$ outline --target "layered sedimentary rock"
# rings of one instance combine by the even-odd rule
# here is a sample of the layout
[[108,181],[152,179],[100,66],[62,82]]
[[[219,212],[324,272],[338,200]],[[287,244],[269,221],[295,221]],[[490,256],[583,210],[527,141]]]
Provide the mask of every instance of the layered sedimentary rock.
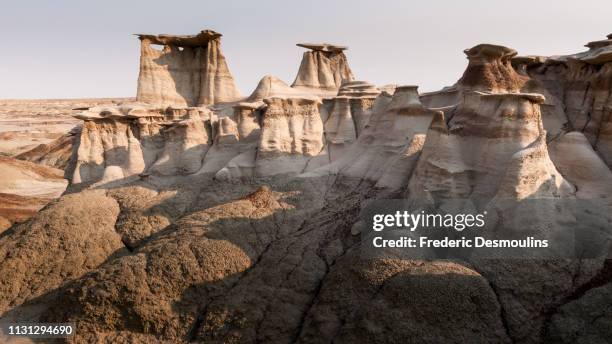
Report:
[[[140,71],[138,81],[137,100],[151,104],[191,106],[198,106],[238,100],[240,96],[223,54],[220,47],[220,40],[221,34],[210,30],[205,30],[196,35],[188,36],[138,34],[141,44]],[[151,45],[159,45],[164,46],[162,52],[156,49]]]
[[373,85],[364,81],[347,81],[342,83],[337,96],[325,102],[326,107],[323,118],[325,125],[325,133],[330,160],[334,160],[341,155],[343,151],[355,141],[369,121],[372,115],[374,102],[376,98],[381,92]]
[[[135,100],[131,98],[94,98],[92,99],[62,99],[0,100],[0,154],[15,157],[20,154],[36,149],[35,155],[42,153],[36,148],[43,145],[56,146],[54,142],[70,132],[76,126],[82,122],[72,116],[86,108],[97,106],[113,106]],[[46,162],[50,162],[54,159],[50,159]]]
[[[186,115],[180,121],[164,124],[164,130],[162,131],[164,139],[164,148],[160,155],[150,169],[151,172],[165,175],[190,174],[197,172],[202,166],[203,159],[207,152],[211,143],[210,134],[210,129],[207,129],[204,121],[201,117],[198,108],[189,108]],[[210,121],[210,112],[202,111],[203,115]]]
[[[402,86],[397,88],[392,96],[385,92],[372,99],[371,114],[357,139],[354,126],[347,126],[353,131],[348,131],[351,136],[344,136],[344,141],[348,137],[354,139],[354,143],[336,154],[337,143],[329,139],[330,163],[308,173],[303,176],[317,176],[329,174],[338,174],[354,178],[361,178],[380,183],[381,186],[396,188],[406,183],[420,152],[424,138],[434,114],[440,113],[424,108],[420,102],[416,86]],[[354,123],[347,108],[343,123]],[[339,97],[333,100],[338,104],[342,105],[347,98]],[[333,110],[326,124],[334,119]]]
[[319,112],[319,108],[321,104],[319,100],[292,98],[287,99],[279,98],[270,98],[265,100],[267,108],[263,115],[261,137],[259,142],[255,167],[256,174],[262,176],[283,173],[294,173],[303,171],[311,158],[319,154],[324,147],[323,130],[323,124]]
[[156,145],[152,140],[147,140],[149,144],[140,144],[145,141],[139,132],[143,128],[142,136],[159,137],[161,128],[160,119],[165,116],[160,112],[150,112],[137,108],[102,109],[94,108],[78,116],[85,121],[84,122],[80,137],[74,174],[71,181],[76,184],[101,181],[105,182],[137,175],[142,172],[147,164],[154,161],[151,156],[155,157],[163,146],[163,141],[159,138]]
[[44,165],[50,166],[64,170],[66,170],[71,177],[73,166],[69,166],[72,160],[74,147],[76,147],[75,142],[80,136],[81,131],[81,127],[77,126],[68,133],[49,143],[45,144],[40,144],[32,149],[15,156],[16,159],[29,161]]
[[[505,177],[510,171],[510,165],[520,163],[513,160],[517,159],[522,161],[529,156],[525,150],[542,145],[544,150],[537,157],[540,161],[534,164],[533,168],[544,167],[543,171],[527,184],[516,182],[509,187],[516,187],[514,197],[520,198],[529,196],[541,189],[542,183],[552,180],[556,187],[561,188],[566,183],[551,163],[543,139],[545,132],[543,128],[539,106],[544,100],[543,96],[535,94],[509,93],[500,94],[492,93],[473,92],[465,94],[464,99],[454,111],[451,119],[447,122],[443,115],[438,115],[432,124],[425,143],[419,164],[415,171],[410,184],[411,193],[427,198],[437,197],[490,199],[502,191]],[[530,187],[527,189],[518,189],[518,187]],[[425,189],[427,195],[420,195]]]
[[239,177],[244,176],[248,177],[253,175],[254,169],[255,154],[257,149],[257,144],[260,138],[261,132],[260,122],[263,103],[259,102],[252,103],[244,102],[232,107],[228,116],[219,117],[214,124],[214,140],[211,148],[205,158],[204,164],[199,173],[209,173],[216,174],[218,178],[225,178],[230,176]]
[[[79,115],[84,122],[76,151],[77,166],[73,181],[101,190],[87,190],[63,197],[27,222],[0,234],[0,251],[6,273],[0,275],[2,319],[26,319],[41,322],[78,322],[79,330],[71,342],[274,342],[439,342],[518,343],[607,341],[611,330],[606,309],[612,275],[606,254],[583,260],[581,251],[570,259],[497,259],[475,250],[460,260],[429,260],[363,256],[366,239],[357,235],[364,229],[359,215],[373,200],[404,197],[409,211],[427,205],[438,211],[458,200],[463,210],[486,210],[494,215],[477,234],[494,236],[514,231],[520,235],[572,242],[575,234],[598,232],[605,245],[610,229],[612,171],[605,163],[608,96],[606,42],[594,42],[589,53],[551,58],[518,55],[510,48],[485,44],[466,50],[469,65],[457,84],[438,93],[419,95],[416,86],[380,87],[351,79],[341,47],[309,44],[299,79],[308,83],[291,87],[275,77],[265,76],[247,100],[198,107],[186,102],[170,107],[141,104],[93,108]],[[152,43],[200,47],[211,37],[149,37]],[[36,269],[19,269],[29,264]]]
[[420,97],[426,107],[442,108],[448,116],[452,108],[458,104],[466,92],[478,91],[494,93],[536,93],[544,95],[544,101],[541,105],[542,121],[549,138],[557,136],[563,131],[567,118],[563,110],[563,104],[550,94],[546,88],[537,80],[532,79],[527,73],[525,65],[540,60],[535,57],[518,57],[517,52],[513,49],[502,46],[487,44],[480,44],[464,51],[468,60],[468,64],[462,76],[455,85],[443,89],[439,91],[424,94]]
[[445,88],[440,91],[423,94],[421,98],[426,107],[444,107],[458,104],[464,92],[475,91],[479,91],[496,93],[519,92],[528,78],[516,72],[511,63],[511,59],[518,53],[513,49],[502,46],[487,44],[480,44],[464,51],[468,60],[468,64],[461,78],[457,81],[455,85]]
[[527,72],[531,78],[538,80],[548,92],[558,100],[564,107],[567,118],[565,131],[575,130],[582,132],[604,160],[608,166],[612,166],[612,111],[612,100],[610,94],[612,71],[612,40],[608,38],[606,40],[591,42],[586,45],[590,50],[572,55],[550,57],[527,65]]
[[323,43],[317,44],[305,43],[301,43],[296,45],[312,50],[304,53],[296,78],[291,86],[294,88],[313,92],[323,96],[332,96],[336,94],[343,81],[351,81],[355,78],[348,64],[346,56],[343,51],[348,47],[334,45]]
[[0,156],[0,169],[2,172],[2,177],[0,180],[0,232],[17,222],[23,222],[32,216],[52,200],[61,196],[65,189],[68,183],[63,177],[63,171],[52,167],[41,165],[26,161]]

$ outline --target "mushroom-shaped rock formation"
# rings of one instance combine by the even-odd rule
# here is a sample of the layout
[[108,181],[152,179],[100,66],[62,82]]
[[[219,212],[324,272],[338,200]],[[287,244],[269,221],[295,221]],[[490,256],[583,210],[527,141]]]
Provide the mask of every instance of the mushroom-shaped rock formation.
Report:
[[489,44],[480,44],[468,49],[464,50],[468,60],[468,65],[462,76],[455,85],[445,88],[440,91],[422,94],[421,98],[425,106],[430,107],[445,107],[458,104],[464,92],[469,91],[479,91],[496,93],[519,92],[528,78],[517,73],[513,67],[511,62],[512,58],[516,56],[517,52],[513,49],[502,46]]
[[511,59],[518,54],[514,49],[508,48],[503,46],[487,44],[481,44],[464,51],[469,61],[468,65],[463,75],[457,84],[463,89],[480,91],[495,92],[518,92],[526,80],[517,74],[511,64]]
[[504,177],[508,172],[513,158],[519,159],[535,157],[525,154],[517,156],[522,151],[535,144],[545,149],[537,156],[537,161],[530,163],[535,168],[542,168],[543,172],[536,175],[529,183],[525,183],[529,188],[517,189],[512,198],[524,198],[541,191],[540,187],[548,182],[554,184],[549,189],[551,195],[565,194],[571,191],[571,187],[553,166],[546,150],[546,143],[541,141],[545,132],[542,125],[539,105],[544,101],[544,97],[537,94],[513,93],[498,94],[494,93],[473,92],[465,94],[465,100],[457,107],[447,125],[443,116],[434,120],[428,133],[419,162],[410,181],[409,190],[411,197],[426,199],[435,199],[441,196],[451,198],[474,198],[480,200],[489,200],[501,192]]
[[517,52],[513,49],[502,46],[489,44],[481,44],[464,51],[469,61],[467,67],[462,76],[455,85],[448,87],[436,92],[425,93],[420,97],[426,107],[445,109],[446,116],[451,115],[453,107],[463,100],[463,96],[466,92],[479,91],[493,93],[538,93],[545,95],[545,101],[541,104],[542,120],[549,139],[558,136],[563,130],[568,120],[563,110],[564,106],[560,100],[551,94],[541,81],[530,78],[528,69],[543,62],[547,58],[536,56],[517,56]]
[[[161,35],[137,34],[141,42],[140,72],[138,82],[137,100],[146,103],[160,105],[200,106],[238,100],[240,95],[220,47],[220,40],[221,34],[210,30],[205,30],[196,35],[185,36],[179,35]],[[162,51],[153,48],[152,45],[163,45]]]
[[353,74],[349,67],[346,56],[343,51],[348,48],[324,43],[319,44],[303,43],[298,44],[298,46],[307,48],[312,50],[304,53],[302,61],[297,75],[295,80],[291,86],[297,89],[304,90],[326,97],[330,97],[336,95],[343,81],[352,81],[354,78]]

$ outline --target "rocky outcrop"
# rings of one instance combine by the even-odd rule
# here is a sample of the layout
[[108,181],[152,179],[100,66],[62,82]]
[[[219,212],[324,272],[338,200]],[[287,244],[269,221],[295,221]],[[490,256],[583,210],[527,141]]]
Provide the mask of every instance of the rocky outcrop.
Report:
[[576,194],[577,198],[592,200],[608,198],[612,195],[612,172],[590,144],[584,135],[579,132],[574,131],[566,134],[549,144],[549,150],[551,157],[560,173],[577,188]]
[[[179,98],[177,89],[159,90],[164,101],[176,101],[181,105],[166,106],[138,103],[92,108],[77,116],[84,121],[75,150],[76,168],[70,192],[27,221],[0,233],[0,321],[25,319],[37,322],[77,322],[79,329],[67,342],[276,343],[349,342],[426,342],[522,343],[606,341],[609,332],[610,264],[605,253],[609,250],[612,172],[606,162],[609,85],[605,42],[593,42],[588,54],[549,58],[517,55],[513,49],[485,44],[466,50],[469,66],[454,87],[419,96],[417,86],[375,86],[367,82],[353,80],[340,46],[310,45],[293,88],[273,76],[264,77],[249,98],[232,102],[198,103],[196,86]],[[430,209],[447,212],[456,201],[462,211],[488,211],[491,216],[477,233],[491,239],[515,234],[571,244],[571,256],[541,257],[536,249],[514,259],[502,259],[496,251],[469,249],[461,259],[422,259],[368,255],[361,216],[374,201],[402,198],[406,210]],[[218,36],[210,32],[195,36],[142,36],[143,42],[168,46],[159,56],[172,56],[171,70],[192,81],[193,61],[186,57],[203,53]],[[604,249],[592,258],[577,245],[582,235]],[[186,63],[176,70],[175,58]]]
[[466,93],[477,91],[493,93],[535,93],[544,95],[544,100],[540,105],[543,125],[547,132],[548,139],[560,135],[566,126],[567,120],[563,104],[547,90],[541,82],[530,77],[527,72],[527,66],[542,60],[542,57],[524,56],[517,56],[517,52],[513,49],[502,46],[487,44],[481,44],[464,51],[467,56],[469,62],[462,76],[455,85],[443,89],[439,91],[422,94],[421,99],[426,107],[435,108],[442,108],[447,116],[451,114],[453,107],[460,103]]
[[587,44],[588,51],[572,55],[551,57],[527,66],[527,72],[531,78],[538,80],[549,93],[553,96],[563,105],[567,118],[567,123],[564,131],[576,130],[582,132],[604,160],[608,166],[612,166],[612,122],[611,118],[612,100],[610,93],[612,70],[612,39],[592,42]]
[[[200,111],[196,108],[189,108],[184,118],[176,122],[164,123],[165,128],[162,131],[164,139],[164,149],[148,171],[164,175],[191,174],[196,172],[202,167],[203,159],[207,152],[212,141],[209,134],[210,129],[207,129],[203,120],[200,116]],[[203,115],[210,121],[210,112],[202,111]]]
[[[514,168],[529,168],[525,159],[537,158],[539,162],[530,162],[534,169],[542,168],[537,177],[526,184],[517,181],[509,182],[511,187],[529,187],[525,189],[516,189],[512,198],[528,197],[539,190],[541,184],[551,180],[558,189],[551,192],[565,193],[572,190],[551,163],[543,139],[545,132],[543,128],[539,106],[545,99],[537,94],[472,92],[465,95],[465,100],[459,104],[448,121],[441,115],[437,116],[429,130],[419,163],[410,182],[410,193],[418,198],[428,199],[440,197],[457,198],[473,198],[484,200],[492,199],[508,182],[503,180],[507,174],[530,173],[524,170],[520,172]],[[530,155],[530,149],[540,146],[540,154]]]
[[261,134],[261,114],[263,103],[259,102],[253,103],[240,103],[229,109],[231,115],[220,117],[214,124],[214,140],[211,148],[205,158],[204,164],[199,173],[211,173],[216,175],[216,177],[221,179],[233,177],[248,177],[252,176],[254,171],[255,155]]
[[516,72],[511,63],[513,57],[517,56],[517,52],[513,49],[502,46],[487,44],[480,44],[464,51],[468,60],[468,64],[461,78],[453,86],[445,88],[439,91],[422,94],[421,99],[426,107],[440,108],[455,105],[459,103],[464,92],[477,91],[497,93],[520,92],[528,78]]
[[74,174],[71,180],[74,184],[111,181],[136,176],[144,171],[147,166],[155,162],[157,156],[163,147],[164,142],[161,136],[162,123],[167,114],[160,110],[149,110],[138,107],[125,107],[121,108],[93,108],[82,114],[78,115],[84,122],[77,151],[77,156]]
[[[141,44],[140,71],[138,81],[137,101],[159,105],[199,106],[238,100],[240,96],[223,54],[220,48],[220,40],[221,34],[210,30],[205,30],[196,35],[190,36],[138,34]],[[162,52],[156,49],[151,45],[159,45],[164,46]]]
[[517,73],[511,65],[511,59],[518,54],[514,49],[496,45],[485,44],[481,44],[464,51],[467,56],[469,63],[463,75],[457,83],[458,87],[465,90],[480,91],[485,91],[497,93],[502,92],[516,92],[520,91],[526,79]]
[[323,130],[323,124],[319,112],[321,102],[317,100],[293,98],[286,99],[278,98],[270,98],[265,100],[267,108],[263,115],[261,137],[259,142],[255,167],[256,175],[262,176],[286,173],[298,173],[303,171],[311,158],[319,154],[324,147]]
[[[143,342],[150,338],[144,334],[137,334],[143,330],[154,332],[158,341],[163,339],[176,342],[195,336],[191,329],[198,324],[205,305],[232,288],[248,270],[254,266],[276,236],[294,229],[288,224],[276,223],[274,213],[283,211],[287,205],[277,201],[281,194],[275,193],[267,187],[262,187],[247,195],[201,211],[194,212],[181,220],[175,230],[169,231],[139,248],[137,253],[126,255],[99,269],[64,290],[56,305],[47,309],[46,319],[63,319],[80,322],[77,341],[84,342],[102,338],[132,338],[132,341]],[[94,314],[105,314],[102,319]],[[123,302],[130,299],[134,304]],[[90,293],[95,289],[101,292]]]
[[[310,310],[299,338],[300,343],[332,341],[348,343],[355,342],[393,342],[398,338],[417,338],[420,343],[447,343],[457,341],[511,343],[499,317],[500,307],[486,280],[476,272],[458,264],[441,261],[433,262],[386,259],[369,260],[359,257],[359,252],[355,250],[340,259],[329,274],[314,305]],[[467,314],[479,314],[479,317],[463,317]]]
[[322,96],[335,96],[343,81],[352,81],[354,77],[350,68],[349,68],[346,56],[343,51],[348,47],[334,45],[323,43],[318,44],[310,43],[301,43],[296,45],[312,50],[304,53],[296,78],[291,87],[301,90],[304,90],[318,94]]
[[337,96],[325,102],[327,116],[323,117],[325,128],[325,132],[327,144],[331,160],[335,160],[346,148],[355,141],[369,121],[372,115],[374,102],[376,98],[381,92],[373,85],[365,81],[345,81],[341,86]]
[[[328,149],[331,163],[305,174],[305,177],[340,174],[352,178],[361,178],[375,182],[379,181],[381,187],[389,187],[396,188],[406,183],[419,154],[423,143],[424,135],[427,131],[433,117],[437,112],[424,108],[420,102],[416,86],[401,86],[396,88],[395,92],[392,96],[385,92],[376,97],[373,101],[370,109],[371,113],[358,138],[353,125],[354,121],[346,105],[343,117],[338,116],[338,122],[342,123],[351,130],[344,131],[343,141],[335,142],[340,131],[336,131],[336,135],[328,139]],[[339,97],[341,101],[334,99],[335,105],[341,105],[349,98]],[[342,151],[337,148],[340,144],[354,142]],[[333,111],[325,125],[332,121],[337,113]],[[344,118],[344,122],[339,121]]]

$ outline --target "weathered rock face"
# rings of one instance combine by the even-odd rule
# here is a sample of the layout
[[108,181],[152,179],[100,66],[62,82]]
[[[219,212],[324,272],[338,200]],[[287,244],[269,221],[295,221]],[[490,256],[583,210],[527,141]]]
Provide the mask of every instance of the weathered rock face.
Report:
[[235,177],[249,177],[253,175],[255,166],[255,156],[261,133],[261,114],[263,103],[259,102],[253,103],[240,103],[229,109],[231,112],[229,116],[220,117],[215,121],[214,126],[215,139],[211,148],[205,158],[204,164],[199,173],[211,173],[216,175],[216,178],[223,179]]
[[612,75],[612,39],[592,42],[587,44],[588,51],[572,55],[551,57],[527,64],[526,71],[530,77],[539,81],[545,90],[558,100],[563,106],[568,119],[563,131],[575,130],[582,132],[604,160],[608,166],[612,166],[612,98],[610,94]]
[[[78,116],[85,121],[77,142],[73,182],[92,189],[65,196],[28,221],[0,234],[0,264],[6,271],[0,278],[0,312],[3,319],[25,319],[42,322],[78,322],[79,330],[70,342],[201,342],[220,343],[407,342],[473,342],[480,343],[605,342],[610,336],[608,305],[612,270],[605,256],[586,259],[500,259],[475,252],[460,260],[420,260],[397,257],[364,257],[361,214],[369,203],[377,199],[405,198],[408,207],[426,205],[440,208],[458,200],[465,209],[487,210],[496,215],[481,232],[489,236],[510,230],[552,240],[594,229],[609,238],[612,204],[612,173],[604,161],[608,118],[607,42],[594,42],[590,51],[570,58],[517,57],[513,49],[485,44],[466,50],[469,65],[456,85],[433,94],[419,95],[416,86],[379,87],[353,79],[340,46],[311,45],[293,88],[273,76],[265,76],[250,97],[242,101],[201,106],[128,104],[120,107],[93,108]],[[202,36],[146,36],[152,43],[205,49],[212,37]],[[571,207],[584,199],[589,208]],[[178,100],[174,90],[162,94]],[[8,277],[11,270],[20,270],[15,278]],[[36,269],[19,269],[31,263]]]
[[161,109],[153,107],[136,106],[117,108],[93,108],[78,116],[85,121],[80,136],[79,145],[76,151],[76,164],[72,180],[74,184],[99,182],[104,183],[118,180],[133,179],[145,172],[161,175],[193,174],[199,171],[203,164],[203,159],[212,143],[212,128],[215,118],[208,109],[191,107]]
[[[162,105],[198,106],[222,102],[236,101],[241,97],[220,48],[220,34],[210,30],[205,30],[194,36],[155,35],[139,34],[141,45],[140,70],[138,84],[137,100],[151,104]],[[152,44],[164,46],[162,52],[153,48]]]
[[[486,280],[476,272],[458,264],[447,262],[410,261],[397,259],[365,260],[359,256],[359,252],[355,250],[340,259],[330,272],[316,302],[307,318],[299,339],[300,343],[324,342],[355,343],[394,342],[399,338],[417,338],[420,343],[445,343],[459,341],[509,343],[510,341],[498,316],[500,308],[494,293],[490,289]],[[478,317],[463,318],[458,314],[477,314]]]
[[[359,122],[354,118],[365,111],[352,112],[348,103],[351,99],[345,96],[340,96],[334,99],[334,107],[326,123],[326,128],[339,128],[331,131],[331,135],[326,131],[330,164],[324,165],[304,175],[306,177],[338,174],[354,178],[362,178],[374,182],[378,181],[381,187],[398,188],[406,183],[420,152],[424,138],[433,116],[437,112],[424,108],[420,103],[416,86],[402,86],[397,88],[392,96],[385,92],[374,98],[360,98],[360,104],[369,99],[367,122],[358,133],[354,124]],[[338,112],[339,106],[343,110]]]
[[527,79],[518,74],[511,65],[511,58],[518,54],[515,50],[506,47],[487,44],[482,44],[469,49],[465,50],[469,63],[463,75],[456,84],[461,88],[468,90],[495,92],[519,92]]
[[[164,175],[191,174],[197,172],[202,166],[203,159],[211,143],[209,132],[206,127],[204,122],[200,116],[200,112],[197,108],[187,109],[187,114],[184,119],[174,123],[166,124],[167,128],[163,131],[165,145],[161,154],[152,166],[150,171],[159,173]],[[209,120],[210,112],[203,112]]]
[[436,92],[427,93],[422,95],[421,99],[426,107],[441,108],[455,105],[459,103],[464,92],[478,91],[496,93],[520,92],[528,79],[527,77],[516,72],[511,63],[511,59],[518,53],[513,49],[501,46],[488,44],[480,44],[464,51],[469,62],[462,76],[455,85],[448,87]]
[[262,119],[262,127],[261,136],[258,148],[255,170],[257,175],[262,176],[283,173],[291,173],[302,172],[311,158],[319,154],[324,147],[323,124],[319,112],[319,108],[321,104],[319,100],[289,98],[291,99],[273,98],[265,99],[267,107]]
[[323,43],[319,44],[302,43],[297,45],[310,49],[312,51],[305,52],[296,78],[292,85],[293,88],[307,90],[323,96],[332,96],[337,93],[343,81],[352,81],[354,77],[348,65],[346,56],[343,52],[347,47],[332,45]]
[[364,81],[347,81],[342,84],[338,92],[338,96],[324,102],[326,107],[323,117],[325,127],[326,139],[328,143],[329,149],[342,150],[355,141],[369,121],[372,114],[374,102],[376,98],[381,92],[373,85]]
[[[419,163],[410,182],[410,194],[427,199],[440,197],[449,198],[474,198],[484,200],[494,198],[498,192],[511,192],[506,187],[514,188],[512,197],[523,198],[531,195],[539,190],[542,184],[552,179],[555,187],[568,191],[571,189],[552,165],[547,153],[539,106],[544,99],[541,95],[514,93],[497,94],[493,93],[472,92],[465,95],[464,100],[452,112],[452,116],[448,122],[442,115],[437,116],[428,134]],[[531,173],[537,173],[536,179],[527,184],[515,180],[509,181],[505,180],[508,173]],[[528,158],[536,158],[531,171],[518,171],[513,168],[530,168],[524,164]],[[531,155],[531,149],[538,149],[539,154]],[[426,189],[426,195],[421,194]]]

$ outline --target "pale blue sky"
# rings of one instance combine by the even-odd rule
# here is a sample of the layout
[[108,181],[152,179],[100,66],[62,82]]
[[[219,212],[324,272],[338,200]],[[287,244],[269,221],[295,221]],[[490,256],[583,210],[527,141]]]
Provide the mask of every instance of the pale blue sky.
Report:
[[272,74],[291,84],[297,71],[303,50],[294,43],[323,41],[350,46],[347,52],[350,65],[357,79],[370,81],[379,85],[390,83],[419,85],[422,91],[436,90],[457,80],[465,67],[466,61],[462,50],[480,43],[496,43],[515,48],[522,54],[566,54],[583,50],[582,45],[589,41],[601,39],[611,32],[612,4],[611,0],[551,1],[522,0],[492,1],[461,0],[377,1],[279,1],[196,1],[114,1],[12,1],[4,0],[0,8],[0,31],[4,34],[0,54],[0,98],[54,98],[135,96],[138,70],[139,43],[132,32],[191,34],[207,27],[223,33],[222,47],[238,86],[244,95],[249,94],[263,75]]

